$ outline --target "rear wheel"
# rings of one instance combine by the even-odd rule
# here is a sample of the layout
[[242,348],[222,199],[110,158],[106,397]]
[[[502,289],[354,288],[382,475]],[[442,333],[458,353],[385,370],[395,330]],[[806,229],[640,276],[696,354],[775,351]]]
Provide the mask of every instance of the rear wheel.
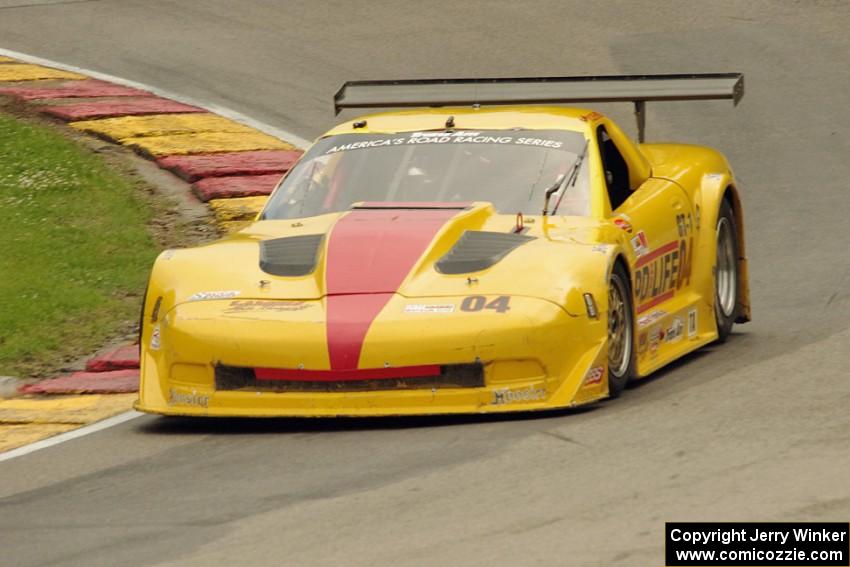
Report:
[[720,210],[716,227],[716,260],[714,273],[715,289],[715,315],[718,333],[718,340],[723,343],[728,337],[737,316],[738,308],[738,257],[737,230],[734,215],[728,201],[724,200]]
[[633,332],[634,328],[630,284],[625,270],[621,264],[617,263],[612,273],[609,284],[608,305],[608,373],[609,393],[612,398],[618,397],[633,375],[635,365]]

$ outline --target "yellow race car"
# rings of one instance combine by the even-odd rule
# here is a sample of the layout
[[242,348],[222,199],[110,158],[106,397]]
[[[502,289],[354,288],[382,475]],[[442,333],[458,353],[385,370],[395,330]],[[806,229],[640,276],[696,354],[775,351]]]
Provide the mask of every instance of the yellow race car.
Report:
[[[729,335],[732,325],[750,320],[743,214],[735,180],[727,160],[716,150],[692,145],[643,143],[645,103],[651,100],[741,99],[744,79],[738,74],[349,82],[335,95],[336,108],[415,107],[346,121],[319,138],[274,191],[255,224],[206,247],[164,251],[153,267],[142,313],[140,410],[160,414],[206,416],[359,416],[527,411],[576,406],[619,395],[629,381],[644,377],[683,355]],[[639,143],[633,143],[614,122],[597,112],[557,104],[632,101],[638,118]]]

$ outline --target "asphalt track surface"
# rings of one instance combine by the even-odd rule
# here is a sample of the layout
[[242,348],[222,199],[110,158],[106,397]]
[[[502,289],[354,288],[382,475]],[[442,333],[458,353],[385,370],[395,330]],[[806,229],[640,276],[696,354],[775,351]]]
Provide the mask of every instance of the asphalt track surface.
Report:
[[[116,75],[222,105],[311,139],[335,122],[330,97],[343,80],[359,78],[744,71],[748,90],[738,109],[725,102],[650,104],[647,139],[704,143],[726,151],[740,180],[747,216],[754,322],[738,328],[726,346],[707,348],[625,393],[621,399],[583,411],[508,419],[467,418],[347,421],[191,422],[147,417],[0,464],[0,565],[215,565],[219,564],[354,565],[662,565],[663,522],[693,520],[850,520],[850,204],[850,4],[843,2],[608,3],[548,2],[303,2],[286,5],[269,1],[0,1],[0,46]],[[627,108],[602,108],[633,129]]]

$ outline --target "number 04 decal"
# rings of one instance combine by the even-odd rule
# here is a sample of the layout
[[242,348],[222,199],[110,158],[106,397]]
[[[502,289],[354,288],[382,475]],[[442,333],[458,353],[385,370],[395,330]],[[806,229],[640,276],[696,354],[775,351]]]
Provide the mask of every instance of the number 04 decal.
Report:
[[510,296],[499,296],[491,300],[484,296],[476,295],[466,297],[462,302],[460,307],[462,311],[473,312],[481,311],[485,309],[491,309],[499,313],[506,313],[510,308],[509,304],[510,300]]

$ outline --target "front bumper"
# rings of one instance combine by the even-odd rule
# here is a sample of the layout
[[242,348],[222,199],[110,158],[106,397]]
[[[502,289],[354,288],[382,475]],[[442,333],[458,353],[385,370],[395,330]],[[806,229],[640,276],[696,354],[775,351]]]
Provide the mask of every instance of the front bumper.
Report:
[[394,295],[369,329],[360,356],[360,369],[406,368],[438,364],[441,368],[478,366],[483,374],[483,383],[408,384],[375,390],[305,391],[266,387],[259,381],[226,389],[216,385],[216,370],[225,367],[327,371],[329,366],[323,301],[290,302],[292,309],[233,311],[228,301],[214,300],[185,303],[177,306],[155,325],[146,324],[143,335],[140,398],[135,407],[141,411],[169,415],[269,417],[292,416],[310,417],[492,413],[562,408],[591,402],[607,396],[605,322],[570,315],[558,306],[543,300],[512,295],[510,310],[504,312],[410,311],[409,304],[460,305],[463,298],[418,298],[414,300]]

